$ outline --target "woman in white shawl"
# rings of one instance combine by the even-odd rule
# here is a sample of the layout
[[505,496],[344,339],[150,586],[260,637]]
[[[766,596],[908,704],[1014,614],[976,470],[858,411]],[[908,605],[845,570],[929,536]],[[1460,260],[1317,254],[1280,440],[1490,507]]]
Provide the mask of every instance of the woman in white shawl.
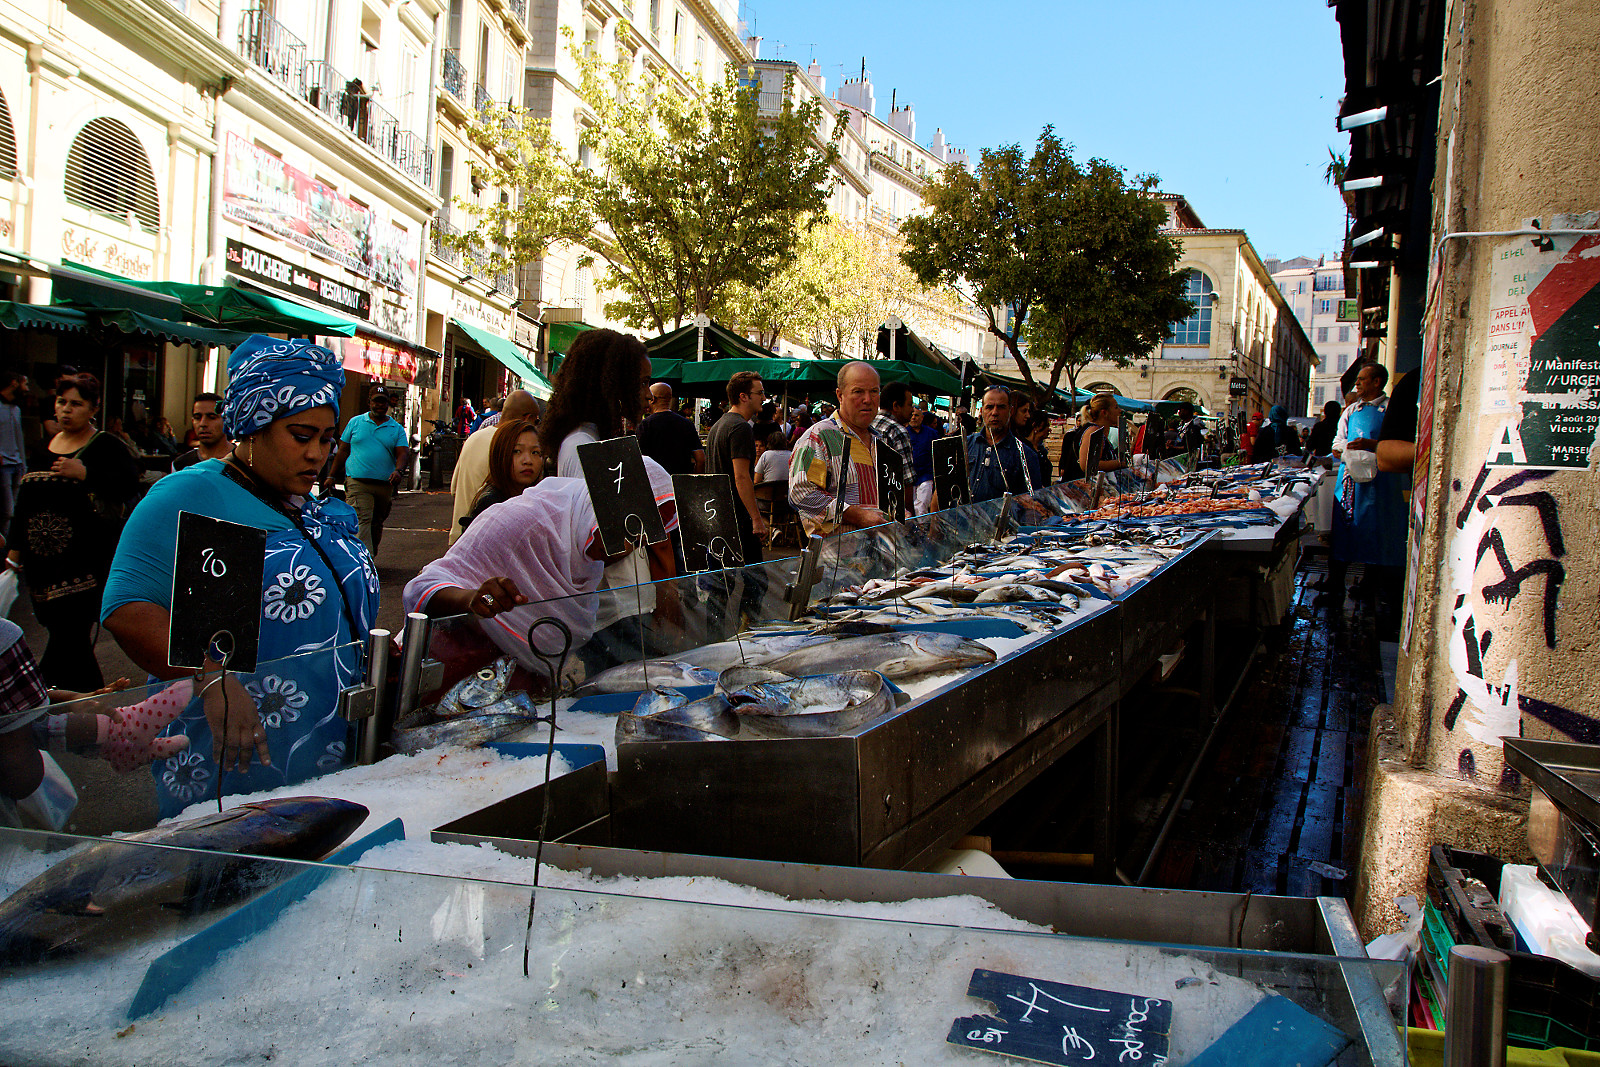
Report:
[[[598,539],[595,517],[586,484],[577,478],[547,477],[518,496],[492,506],[475,519],[445,555],[424,567],[403,589],[405,611],[422,611],[433,617],[472,615],[482,634],[500,651],[532,671],[540,668],[529,645],[529,628],[542,617],[556,618],[570,629],[574,651],[594,634],[598,599],[596,595],[608,563],[619,557],[607,557]],[[644,461],[659,510],[669,533],[678,526],[669,474],[647,456]],[[541,652],[558,652],[561,642],[553,626],[532,635]]]

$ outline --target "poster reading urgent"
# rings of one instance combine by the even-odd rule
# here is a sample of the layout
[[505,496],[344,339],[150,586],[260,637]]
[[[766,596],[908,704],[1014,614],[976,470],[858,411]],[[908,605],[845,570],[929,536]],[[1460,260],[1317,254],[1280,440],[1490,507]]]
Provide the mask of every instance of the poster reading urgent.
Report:
[[1555,468],[1585,468],[1600,429],[1600,346],[1595,342],[1600,326],[1600,234],[1508,239],[1497,246],[1491,268],[1492,299],[1489,309],[1480,413],[1508,417],[1491,465]]

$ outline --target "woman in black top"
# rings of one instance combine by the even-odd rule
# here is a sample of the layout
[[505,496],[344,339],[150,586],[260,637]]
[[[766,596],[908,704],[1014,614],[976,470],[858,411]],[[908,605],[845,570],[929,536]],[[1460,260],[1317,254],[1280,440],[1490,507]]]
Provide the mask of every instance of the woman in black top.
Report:
[[56,381],[55,420],[60,430],[48,441],[35,469],[21,480],[8,560],[25,570],[36,616],[50,636],[39,666],[49,686],[86,692],[98,689],[105,683],[94,653],[92,633],[99,614],[101,595],[120,532],[126,504],[137,494],[140,475],[136,459],[119,439],[96,429],[94,421],[100,409],[101,384],[93,375],[86,373],[61,377]]
[[1341,405],[1336,401],[1328,401],[1324,406],[1322,418],[1315,424],[1311,431],[1308,448],[1310,456],[1325,456],[1330,454],[1332,444],[1336,436],[1338,423],[1342,410]]
[[1080,429],[1068,435],[1063,444],[1061,464],[1061,480],[1067,481],[1080,479],[1099,472],[1121,469],[1124,465],[1118,459],[1109,439],[1109,428],[1117,423],[1120,413],[1115,394],[1099,393],[1086,404],[1086,422]]

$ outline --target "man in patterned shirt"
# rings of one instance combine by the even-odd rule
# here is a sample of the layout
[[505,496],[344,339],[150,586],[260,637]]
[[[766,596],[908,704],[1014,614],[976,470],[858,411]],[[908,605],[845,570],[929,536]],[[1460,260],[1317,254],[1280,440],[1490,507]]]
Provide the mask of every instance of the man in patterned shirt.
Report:
[[796,441],[791,458],[789,500],[808,532],[829,535],[839,531],[879,525],[886,521],[878,503],[876,469],[876,439],[871,426],[879,411],[880,385],[878,373],[865,361],[852,361],[841,368],[836,379],[839,407],[832,418],[820,419]]
[[882,444],[890,445],[900,458],[902,469],[901,481],[905,488],[905,515],[915,514],[912,490],[914,479],[914,461],[911,439],[905,428],[911,417],[913,406],[909,387],[904,382],[892,382],[882,388],[880,396],[880,412],[872,421],[872,430]]

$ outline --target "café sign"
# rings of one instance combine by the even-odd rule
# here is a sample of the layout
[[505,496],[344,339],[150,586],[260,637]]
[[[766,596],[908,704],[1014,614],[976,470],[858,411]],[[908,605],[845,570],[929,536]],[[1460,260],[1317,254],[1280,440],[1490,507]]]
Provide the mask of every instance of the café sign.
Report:
[[302,267],[233,239],[229,239],[226,244],[225,259],[227,272],[243,277],[265,282],[288,293],[363,319],[371,317],[371,296],[369,292]]

